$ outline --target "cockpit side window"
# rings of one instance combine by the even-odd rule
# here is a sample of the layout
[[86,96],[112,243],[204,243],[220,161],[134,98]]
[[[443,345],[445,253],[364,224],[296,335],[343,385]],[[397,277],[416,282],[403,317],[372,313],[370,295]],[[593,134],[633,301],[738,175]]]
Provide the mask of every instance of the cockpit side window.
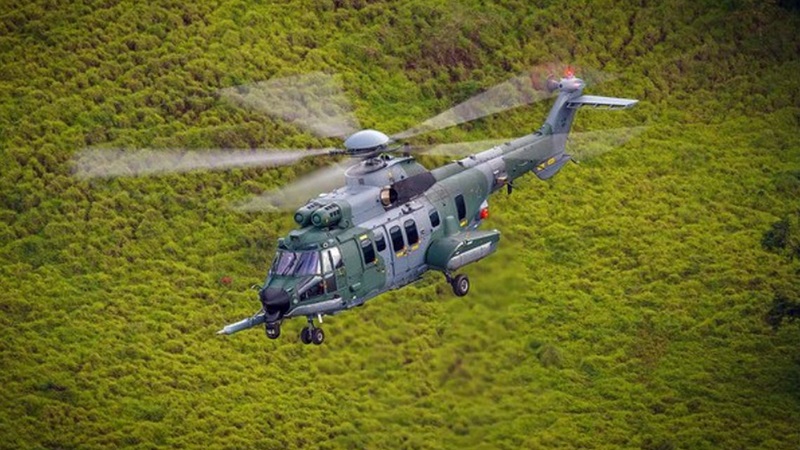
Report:
[[334,269],[338,269],[342,267],[343,263],[341,253],[338,247],[333,247],[329,250],[333,264]]
[[277,268],[277,264],[282,253],[278,252],[273,259],[272,263],[269,270],[269,274],[271,275],[275,274]]
[[327,274],[332,273],[333,269],[332,266],[332,262],[330,254],[330,250],[328,250],[323,252],[322,257],[322,272],[323,274]]
[[297,258],[297,254],[293,252],[279,252],[276,258],[276,262],[273,267],[274,273],[278,275],[291,275]]
[[[339,255],[339,250],[335,247],[323,252],[322,257],[323,274],[324,278],[326,292],[331,293],[337,290],[336,278],[333,271],[334,263],[333,265],[334,257],[334,249],[336,255]],[[340,256],[337,257],[341,260]]]
[[325,285],[323,281],[318,275],[309,280],[305,286],[300,286],[299,291],[299,296],[300,300],[306,300],[310,298],[316,297],[323,294],[324,292]]

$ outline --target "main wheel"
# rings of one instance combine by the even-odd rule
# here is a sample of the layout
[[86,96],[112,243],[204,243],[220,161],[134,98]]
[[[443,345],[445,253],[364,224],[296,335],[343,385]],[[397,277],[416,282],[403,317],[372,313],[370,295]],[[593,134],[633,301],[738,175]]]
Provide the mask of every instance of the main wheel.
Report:
[[281,334],[280,325],[267,325],[266,328],[266,333],[268,338],[271,339],[277,339],[280,335]]
[[300,337],[300,339],[303,344],[310,344],[312,341],[312,333],[309,327],[307,326],[301,330]]
[[465,296],[469,292],[470,284],[469,280],[467,276],[463,274],[459,274],[453,279],[452,284],[453,290],[456,296]]
[[316,328],[312,330],[311,329],[311,334],[312,342],[316,345],[320,345],[324,342],[325,336],[323,330],[320,328]]

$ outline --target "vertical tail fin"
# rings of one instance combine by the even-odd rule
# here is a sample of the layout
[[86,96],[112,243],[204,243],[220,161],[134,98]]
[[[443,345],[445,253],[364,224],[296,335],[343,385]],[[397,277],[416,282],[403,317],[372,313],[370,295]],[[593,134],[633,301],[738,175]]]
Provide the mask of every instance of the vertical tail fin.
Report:
[[639,100],[619,98],[583,95],[584,82],[580,79],[569,76],[562,79],[552,86],[560,92],[544,124],[540,130],[544,134],[553,135],[554,156],[558,157],[563,155],[568,135],[577,109],[584,107],[611,109],[625,109],[633,106]]
[[582,107],[617,109],[629,108],[635,104],[638,100],[583,95],[584,81],[569,74],[559,81],[551,80],[552,89],[560,92],[544,124],[539,130],[542,134],[551,136],[552,142],[552,148],[548,155],[533,168],[533,172],[542,180],[550,179],[572,158],[565,153],[567,139],[576,111]]
[[573,77],[571,73],[566,77],[557,82],[553,80],[552,84],[554,89],[560,92],[544,124],[540,130],[544,134],[548,134],[553,136],[553,156],[559,156],[564,153],[567,136],[570,130],[576,112],[574,108],[570,108],[569,104],[582,95],[585,84],[581,79]]

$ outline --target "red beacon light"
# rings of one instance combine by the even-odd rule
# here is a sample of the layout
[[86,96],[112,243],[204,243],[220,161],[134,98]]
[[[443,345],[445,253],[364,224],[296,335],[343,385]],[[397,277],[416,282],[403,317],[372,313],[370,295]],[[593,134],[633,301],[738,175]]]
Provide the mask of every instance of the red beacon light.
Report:
[[565,71],[565,78],[572,79],[570,78],[574,78],[574,71],[571,67],[567,67]]
[[488,207],[480,210],[480,215],[479,213],[480,220],[483,220],[488,218],[489,216],[489,211]]

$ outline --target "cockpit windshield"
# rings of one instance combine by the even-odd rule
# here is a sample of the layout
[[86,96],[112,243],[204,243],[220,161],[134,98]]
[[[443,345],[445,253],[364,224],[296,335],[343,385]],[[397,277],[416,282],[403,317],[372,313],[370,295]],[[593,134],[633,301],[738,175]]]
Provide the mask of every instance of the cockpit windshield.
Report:
[[279,251],[277,255],[272,267],[272,274],[282,276],[302,276],[320,274],[320,260],[319,253],[314,251],[304,252]]

